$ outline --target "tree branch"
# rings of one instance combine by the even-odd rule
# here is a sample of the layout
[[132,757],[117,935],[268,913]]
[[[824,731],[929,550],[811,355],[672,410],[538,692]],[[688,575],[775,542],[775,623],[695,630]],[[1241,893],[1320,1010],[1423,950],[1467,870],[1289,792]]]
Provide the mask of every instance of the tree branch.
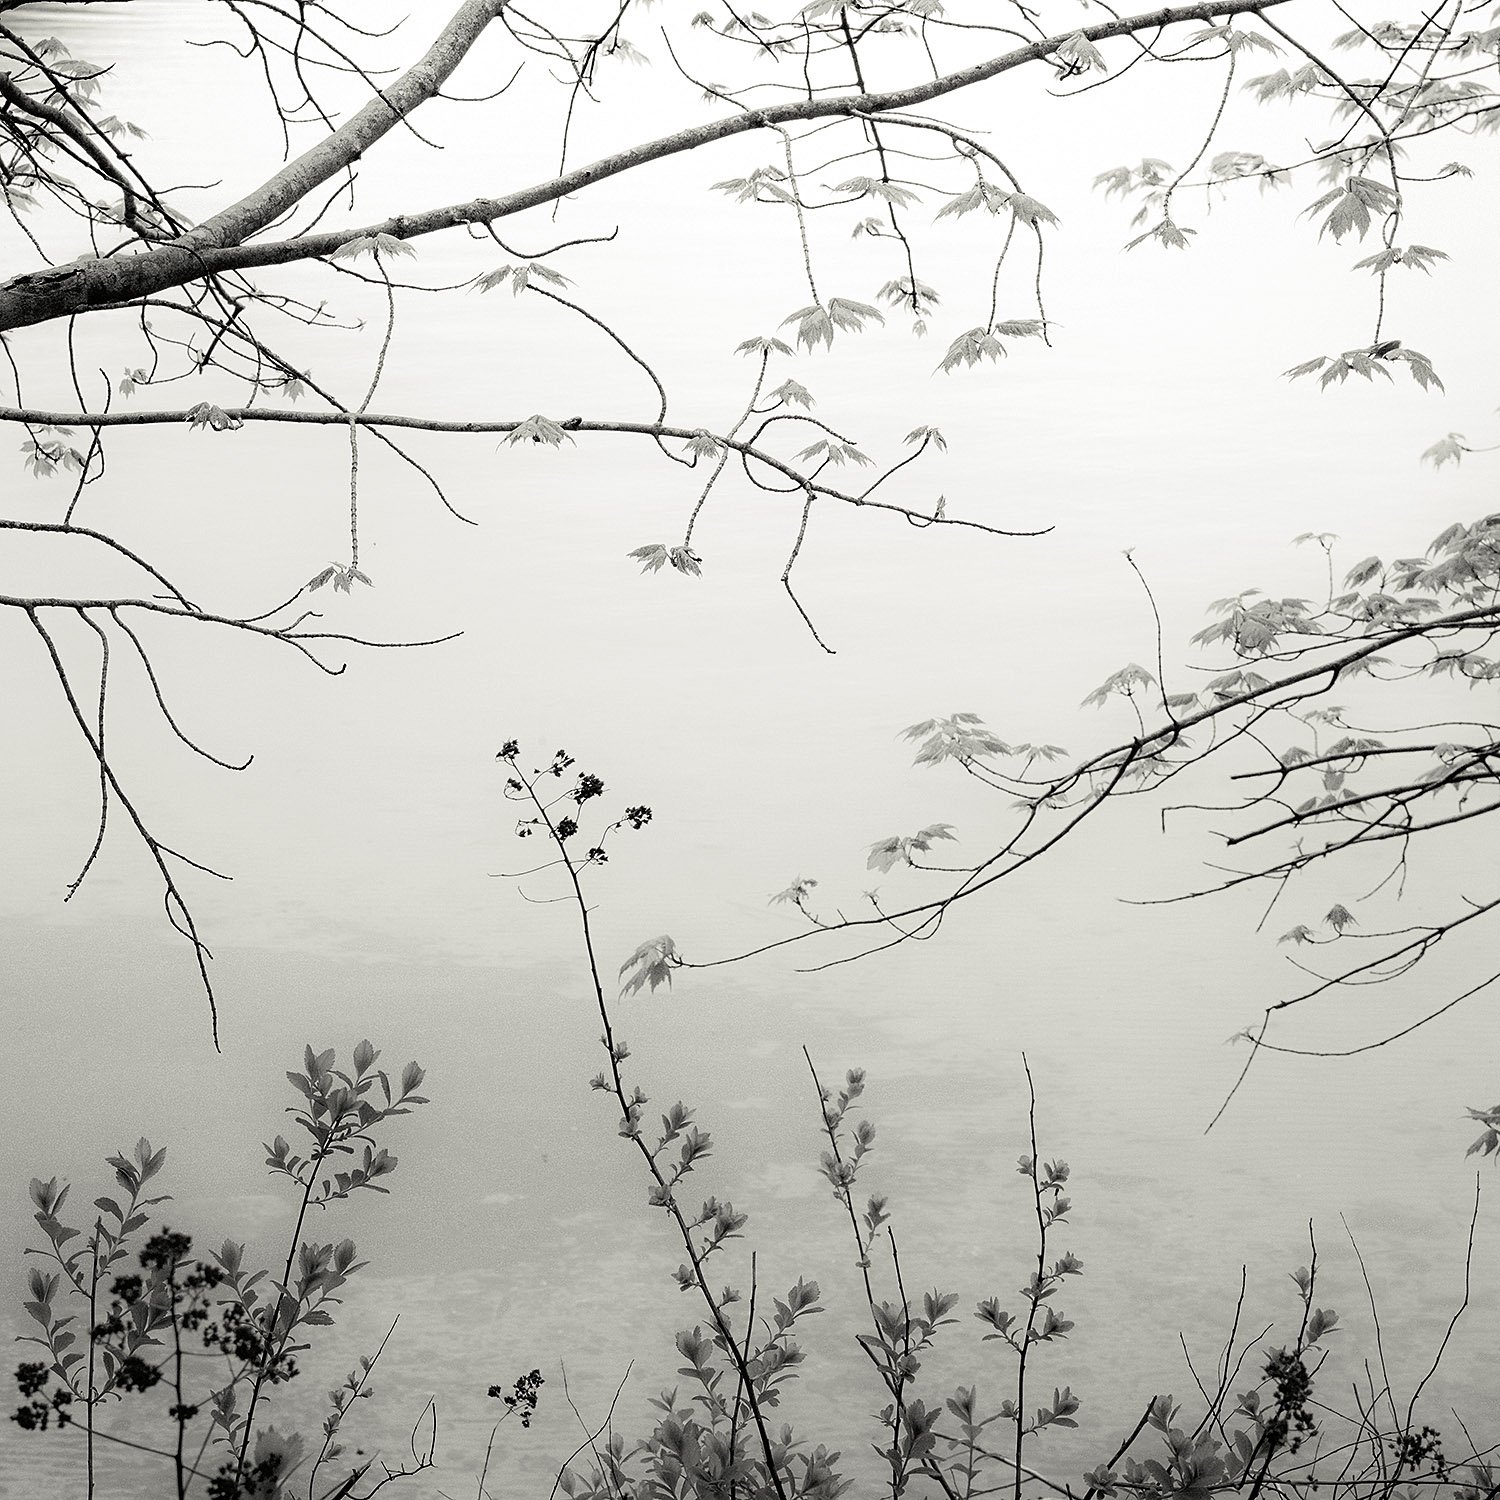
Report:
[[16,277],[0,285],[0,332],[106,307],[117,307],[216,273],[325,257],[352,239],[382,234],[407,240],[463,225],[489,223],[563,198],[593,184],[643,165],[749,131],[792,123],[906,109],[974,85],[1055,53],[1073,34],[1095,41],[1175,24],[1261,10],[1288,0],[1212,0],[1109,21],[1040,41],[904,90],[854,93],[769,106],[689,128],[646,142],[527,188],[386,219],[378,224],[255,244],[241,242],[357,157],[403,116],[437,91],[445,61],[450,72],[499,8],[499,0],[467,0],[427,56],[386,93],[251,194],[183,237],[132,256],[84,257],[67,265]]

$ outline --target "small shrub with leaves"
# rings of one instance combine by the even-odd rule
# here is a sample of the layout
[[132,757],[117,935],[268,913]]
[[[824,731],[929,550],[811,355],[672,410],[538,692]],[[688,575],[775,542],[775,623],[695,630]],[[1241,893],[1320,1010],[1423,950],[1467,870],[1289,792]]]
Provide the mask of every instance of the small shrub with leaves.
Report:
[[[1069,1163],[1038,1150],[1035,1088],[1023,1057],[1031,1102],[1029,1150],[1017,1160],[1035,1233],[1035,1257],[1015,1302],[989,1295],[973,1305],[982,1347],[993,1342],[1011,1354],[1010,1392],[989,1410],[980,1404],[977,1381],[941,1395],[918,1394],[924,1362],[946,1330],[957,1328],[958,1293],[933,1289],[914,1299],[907,1292],[888,1198],[861,1190],[878,1132],[861,1110],[867,1075],[852,1068],[837,1091],[824,1086],[806,1049],[826,1142],[818,1167],[851,1231],[867,1330],[855,1337],[885,1398],[874,1443],[884,1492],[968,1500],[998,1492],[1089,1500],[1206,1500],[1221,1495],[1256,1500],[1265,1492],[1304,1500],[1321,1490],[1339,1500],[1410,1500],[1434,1492],[1449,1500],[1494,1500],[1500,1492],[1489,1454],[1464,1428],[1465,1458],[1449,1461],[1441,1432],[1416,1418],[1425,1378],[1404,1405],[1365,1368],[1366,1387],[1354,1386],[1352,1411],[1318,1383],[1340,1315],[1314,1301],[1319,1278],[1316,1241],[1309,1267],[1296,1270],[1298,1329],[1289,1344],[1267,1349],[1271,1327],[1241,1342],[1237,1309],[1214,1390],[1198,1382],[1203,1405],[1195,1420],[1171,1394],[1151,1394],[1133,1428],[1077,1481],[1039,1467],[1033,1450],[1057,1429],[1077,1429],[1084,1402],[1068,1383],[1037,1386],[1037,1361],[1076,1330],[1057,1298],[1084,1263],[1054,1243],[1071,1210]],[[550,838],[557,856],[522,873],[561,872],[572,889],[609,1064],[590,1082],[620,1107],[619,1135],[633,1144],[650,1179],[646,1202],[667,1214],[687,1257],[672,1274],[683,1292],[698,1294],[708,1319],[675,1335],[683,1385],[651,1398],[651,1426],[633,1442],[617,1431],[592,1434],[586,1470],[563,1469],[557,1485],[572,1500],[834,1498],[857,1484],[841,1452],[768,1417],[806,1363],[795,1328],[828,1304],[821,1283],[804,1278],[764,1309],[751,1253],[748,1302],[730,1283],[714,1291],[704,1268],[744,1231],[749,1216],[711,1195],[696,1212],[679,1201],[685,1179],[711,1155],[712,1138],[681,1101],[660,1114],[660,1131],[646,1126],[647,1095],[621,1072],[630,1052],[614,1026],[598,964],[583,879],[601,864],[604,841],[621,827],[643,827],[650,810],[635,807],[605,827],[586,856],[571,853],[584,806],[605,791],[600,777],[583,775],[572,789],[550,790],[575,764],[562,750],[547,765],[524,772],[514,740],[499,755],[511,770],[505,794],[530,806],[515,831]],[[681,960],[670,937],[643,944],[621,967],[624,997],[668,985]],[[913,731],[965,743],[987,732],[971,714]],[[878,856],[910,857],[892,843],[875,846]],[[890,1289],[876,1290],[885,1264]]]
[[[45,1246],[26,1252],[44,1263],[31,1269],[25,1309],[38,1331],[25,1337],[45,1358],[22,1362],[15,1375],[22,1402],[11,1418],[25,1432],[75,1426],[84,1430],[87,1492],[95,1493],[95,1441],[125,1441],[171,1462],[179,1500],[201,1479],[210,1500],[279,1496],[293,1473],[308,1463],[307,1492],[313,1496],[320,1469],[341,1459],[340,1429],[354,1402],[372,1395],[369,1377],[379,1351],[329,1394],[318,1447],[310,1453],[299,1434],[256,1424],[275,1388],[294,1380],[313,1328],[330,1326],[347,1282],[363,1268],[352,1239],[323,1243],[304,1233],[310,1209],[325,1209],[363,1189],[381,1194],[398,1161],[379,1140],[387,1123],[428,1102],[419,1092],[424,1071],[412,1061],[395,1082],[377,1065],[379,1052],[362,1040],[347,1071],[336,1067],[335,1051],[305,1049],[302,1069],[285,1075],[301,1099],[289,1112],[304,1143],[295,1146],[280,1134],[266,1148],[269,1171],[293,1184],[297,1204],[289,1251],[278,1276],[246,1265],[245,1246],[227,1238],[205,1261],[192,1257],[192,1238],[165,1225],[141,1240],[165,1194],[147,1194],[167,1156],[143,1137],[131,1153],[109,1157],[118,1192],[94,1199],[94,1223],[87,1230],[63,1222],[70,1185],[33,1180],[29,1192]],[[171,1447],[123,1439],[99,1426],[100,1413],[131,1398],[164,1396]],[[203,1391],[190,1379],[188,1363],[194,1341],[218,1357],[212,1366],[229,1372]],[[374,1461],[369,1459],[326,1487],[326,1495],[348,1496]],[[432,1461],[414,1450],[416,1467],[385,1470],[388,1479],[419,1471]],[[139,1270],[123,1269],[133,1249]]]

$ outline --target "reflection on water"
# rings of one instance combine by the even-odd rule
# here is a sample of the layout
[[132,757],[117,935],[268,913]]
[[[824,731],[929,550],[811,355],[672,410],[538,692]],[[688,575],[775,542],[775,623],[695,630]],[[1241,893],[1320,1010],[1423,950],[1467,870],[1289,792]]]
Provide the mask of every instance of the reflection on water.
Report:
[[[1211,1365],[1228,1330],[1243,1264],[1249,1267],[1245,1328],[1296,1316],[1289,1271],[1308,1260],[1308,1219],[1315,1221],[1325,1295],[1345,1323],[1337,1354],[1345,1362],[1371,1349],[1372,1324],[1341,1214],[1367,1259],[1397,1389],[1420,1378],[1459,1296],[1468,1189],[1449,1122],[1430,1094],[1447,1058],[1486,1041],[1482,1024],[1415,1048],[1396,1068],[1268,1080],[1206,1140],[1197,1131],[1227,1080],[1222,1023],[1193,1024],[1201,998],[1159,997],[1152,1039],[1112,999],[1131,971],[1116,964],[1107,993],[1060,1027],[1045,994],[1020,1000],[977,971],[949,972],[942,1006],[896,984],[834,978],[809,1005],[805,980],[681,982],[672,997],[622,1004],[620,1027],[654,1105],[684,1097],[717,1139],[697,1186],[751,1212],[744,1243],[714,1276],[744,1286],[753,1247],[761,1295],[779,1295],[801,1275],[819,1280],[829,1314],[808,1324],[809,1361],[788,1410],[813,1438],[842,1448],[865,1474],[879,1393],[852,1341],[864,1322],[848,1230],[818,1173],[816,1114],[800,1043],[829,1078],[856,1062],[870,1068],[867,1103],[880,1131],[864,1184],[890,1196],[907,1287],[959,1291],[963,1316],[926,1367],[935,1392],[973,1381],[998,1402],[1010,1374],[967,1313],[981,1296],[1011,1297],[1033,1255],[1017,1156],[1027,1143],[1022,1048],[1038,1079],[1041,1150],[1071,1162],[1074,1211],[1056,1243],[1085,1262],[1063,1305],[1077,1329],[1045,1362],[1042,1379],[1071,1386],[1085,1401],[1081,1432],[1037,1449],[1073,1478],[1131,1423],[1153,1391],[1192,1389],[1176,1335]],[[109,1056],[55,1066],[49,1111],[75,1120],[65,1139],[42,1117],[25,1121],[11,1151],[23,1171],[71,1174],[85,1203],[102,1153],[143,1132],[170,1146],[165,1221],[214,1244],[228,1231],[270,1262],[292,1207],[261,1167],[254,1140],[271,1136],[290,1091],[278,1080],[301,1046],[372,1034],[390,1065],[419,1057],[434,1104],[389,1134],[401,1164],[390,1198],[332,1210],[313,1235],[354,1238],[372,1268],[355,1280],[339,1322],[286,1399],[298,1415],[398,1321],[355,1440],[405,1454],[408,1426],[431,1397],[439,1410],[441,1472],[415,1494],[461,1493],[477,1469],[497,1404],[484,1391],[536,1366],[548,1378],[536,1427],[507,1426],[496,1446],[502,1481],[534,1494],[581,1438],[561,1378],[587,1421],[600,1423],[628,1369],[616,1423],[627,1435],[644,1431],[648,1394],[680,1383],[670,1331],[702,1320],[670,1276],[681,1255],[646,1196],[605,1102],[586,1090],[595,1030],[576,973],[436,963],[407,967],[248,951],[220,954],[227,989],[259,995],[257,1035],[208,1064],[197,1028],[119,1037]],[[96,998],[56,977],[79,931],[38,929],[6,1021],[30,1058],[59,1058],[68,1008]],[[1490,1352],[1500,1334],[1493,1298],[1476,1298],[1452,1345],[1433,1399],[1480,1411],[1493,1392]],[[66,1444],[12,1434],[4,1494],[61,1493]],[[121,981],[152,972],[163,955],[117,933],[112,940]],[[159,1493],[147,1467],[110,1458],[122,1496]],[[1367,1143],[1394,1119],[1402,1148],[1377,1157]],[[1055,993],[1076,992],[1077,978],[1059,963]],[[929,955],[905,976],[915,985],[934,971]]]

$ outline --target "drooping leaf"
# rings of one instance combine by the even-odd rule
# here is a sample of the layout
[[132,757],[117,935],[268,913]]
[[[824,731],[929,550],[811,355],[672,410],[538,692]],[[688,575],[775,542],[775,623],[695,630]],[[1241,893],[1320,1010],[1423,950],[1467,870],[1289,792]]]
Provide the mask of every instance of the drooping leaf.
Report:
[[918,201],[917,193],[908,188],[895,183],[858,175],[834,187],[831,191],[841,193],[850,193],[857,197],[876,197],[899,207],[907,206]]
[[997,214],[1009,203],[1010,195],[1003,190],[982,179],[974,187],[950,199],[935,215],[936,220],[949,216],[961,217],[968,213],[983,209]]
[[1469,451],[1464,439],[1464,434],[1457,432],[1451,432],[1423,451],[1422,460],[1433,463],[1435,467],[1440,467],[1446,462],[1460,463],[1465,452]]
[[243,419],[227,412],[212,403],[202,402],[191,408],[186,414],[190,427],[195,430],[207,428],[217,432],[238,430],[244,426]]
[[332,259],[353,259],[362,254],[385,255],[400,257],[415,257],[416,251],[407,241],[385,233],[356,236],[346,241],[331,253]]
[[1189,238],[1198,232],[1192,228],[1182,228],[1169,218],[1164,218],[1153,228],[1127,242],[1125,248],[1130,251],[1146,241],[1154,239],[1165,247],[1181,249],[1189,248],[1190,244]]
[[544,444],[559,447],[564,439],[570,442],[575,441],[563,425],[538,414],[533,414],[505,436],[504,441],[508,446],[527,440],[537,444]]
[[961,367],[971,367],[986,359],[997,362],[1006,357],[1007,352],[1002,342],[983,327],[975,327],[960,335],[951,343],[947,352],[937,369],[945,374]]
[[1318,235],[1331,234],[1336,242],[1341,242],[1345,235],[1352,232],[1362,240],[1371,228],[1374,214],[1387,214],[1395,204],[1395,194],[1391,188],[1375,179],[1357,174],[1350,174],[1342,185],[1319,198],[1304,211],[1305,216],[1327,212]]
[[817,403],[805,387],[795,380],[788,379],[768,394],[768,398],[784,405],[796,405],[809,410]]
[[672,970],[682,962],[670,935],[663,935],[640,945],[620,967],[619,974],[623,976],[630,969],[636,970],[622,987],[622,995],[634,994],[647,987],[653,992],[664,983],[670,989],[672,980]]
[[1155,678],[1138,664],[1131,663],[1112,674],[1097,688],[1088,694],[1082,701],[1082,706],[1102,706],[1112,696],[1133,697],[1138,691],[1155,685]]
[[779,353],[791,356],[795,351],[783,341],[774,337],[763,337],[757,336],[742,341],[736,348],[735,352],[740,354],[769,353]]
[[1107,72],[1107,65],[1102,53],[1080,30],[1063,39],[1056,48],[1056,55],[1069,65],[1068,72],[1079,73],[1095,70]]

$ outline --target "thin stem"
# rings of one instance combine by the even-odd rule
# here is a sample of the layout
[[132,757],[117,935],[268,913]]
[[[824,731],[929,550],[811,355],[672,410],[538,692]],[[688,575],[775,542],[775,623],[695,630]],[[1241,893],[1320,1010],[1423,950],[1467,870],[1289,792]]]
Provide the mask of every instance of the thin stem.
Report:
[[[664,1205],[678,1230],[688,1256],[693,1279],[707,1307],[722,1345],[729,1353],[745,1386],[749,1408],[757,1428],[768,1474],[779,1500],[789,1500],[775,1458],[769,1430],[745,1359],[706,1278],[701,1257],[688,1224],[654,1156],[638,1130],[623,1130],[635,1144],[664,1199]],[[537,794],[535,781],[520,770],[513,756],[503,756],[520,782],[556,848],[569,879],[580,920],[588,970],[603,1029],[602,1040],[607,1051],[614,1093],[627,1126],[634,1120],[632,1100],[626,1091],[620,1065],[623,1054],[615,1039],[615,1031],[604,994],[588,906],[579,877],[579,866],[575,864],[543,798]]]
[[[302,1229],[316,1183],[319,1168],[330,1153],[340,1120],[329,1119],[327,1133],[307,1167],[307,1177],[282,1277],[282,1289],[278,1297],[268,1304],[263,1335],[264,1347],[254,1378],[244,1426],[244,1433],[236,1463],[235,1482],[237,1486],[242,1478],[253,1433],[253,1419],[265,1380],[284,1349],[296,1324],[296,1301],[290,1289],[292,1272],[301,1238]],[[282,1308],[290,1300],[288,1325],[278,1344],[275,1338],[275,1326]]]

